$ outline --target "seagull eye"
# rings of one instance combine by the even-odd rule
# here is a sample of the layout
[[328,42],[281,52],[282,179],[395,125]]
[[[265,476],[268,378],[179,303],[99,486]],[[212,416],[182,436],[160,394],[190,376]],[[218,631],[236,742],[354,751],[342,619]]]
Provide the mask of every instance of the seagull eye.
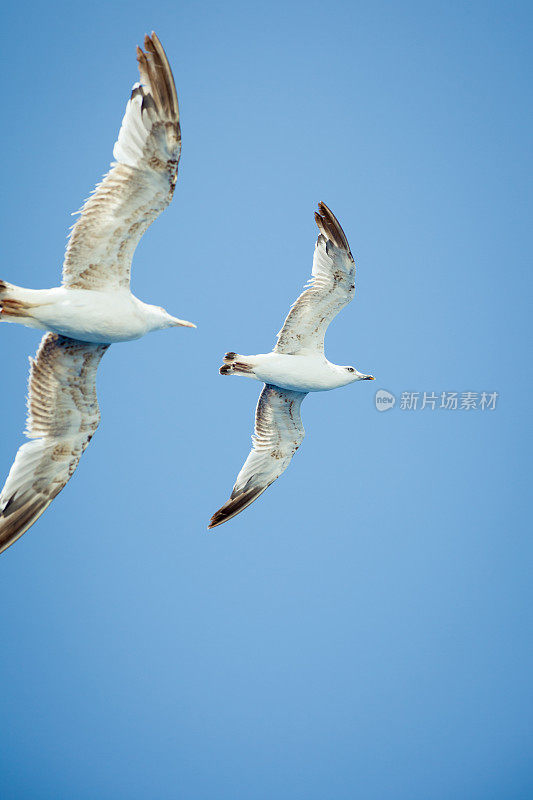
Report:
[[355,368],[351,367],[347,367],[347,371],[352,373],[355,372]]

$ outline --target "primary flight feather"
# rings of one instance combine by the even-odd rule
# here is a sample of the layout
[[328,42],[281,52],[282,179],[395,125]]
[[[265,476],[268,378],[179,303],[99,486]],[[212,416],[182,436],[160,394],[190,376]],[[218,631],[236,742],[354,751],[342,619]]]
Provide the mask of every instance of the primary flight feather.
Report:
[[0,553],[12,544],[37,520],[71,477],[100,420],[96,391],[96,373],[100,360],[111,343],[136,339],[154,330],[177,326],[196,327],[191,323],[172,316],[163,308],[143,303],[130,292],[130,271],[133,254],[141,236],[171,201],[174,192],[181,149],[181,137],[178,102],[172,70],[158,38],[154,32],[144,40],[145,51],[137,47],[140,82],[133,86],[113,153],[115,162],[80,210],[80,217],[71,231],[64,260],[62,286],[45,290],[30,290],[0,280],[0,319],[47,331],[31,364],[26,435],[32,440],[20,447],[0,496]]

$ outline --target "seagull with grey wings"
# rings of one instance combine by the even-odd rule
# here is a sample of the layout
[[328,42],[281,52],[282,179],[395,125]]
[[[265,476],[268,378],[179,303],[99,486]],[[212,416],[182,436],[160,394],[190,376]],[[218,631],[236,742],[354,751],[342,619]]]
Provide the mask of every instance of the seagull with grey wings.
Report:
[[142,302],[130,292],[131,261],[137,245],[145,231],[171,201],[174,192],[181,149],[181,137],[177,94],[170,65],[158,37],[153,33],[144,40],[145,51],[136,48],[141,83],[134,84],[113,152],[113,166],[85,203],[70,234],[63,266],[62,286],[53,289],[31,290],[0,281],[0,319],[45,331],[35,359],[31,360],[26,434],[31,441],[21,446],[0,495],[0,553],[18,539],[41,515],[72,476],[100,421],[96,389],[96,373],[100,361],[110,344],[137,339],[151,331],[178,326],[195,327],[192,323],[176,318],[162,308]]
[[208,527],[213,528],[231,519],[253,503],[286,469],[305,436],[300,411],[302,401],[309,392],[330,390],[361,380],[374,380],[373,376],[361,373],[354,366],[337,366],[326,359],[324,351],[324,337],[330,322],[352,300],[355,293],[355,264],[344,231],[331,211],[324,203],[320,203],[315,218],[319,231],[310,280],[292,307],[277,338],[277,343],[272,353],[247,356],[227,352],[219,372],[223,375],[242,375],[265,383],[257,404],[252,449],[239,474],[229,499],[213,516]]

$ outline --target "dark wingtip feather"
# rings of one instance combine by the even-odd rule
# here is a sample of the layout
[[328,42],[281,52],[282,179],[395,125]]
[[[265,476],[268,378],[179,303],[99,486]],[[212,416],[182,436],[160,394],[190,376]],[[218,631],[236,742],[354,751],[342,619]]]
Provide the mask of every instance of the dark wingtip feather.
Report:
[[31,498],[25,498],[23,502],[17,503],[14,495],[7,504],[0,515],[0,554],[6,550],[25,533],[44,512],[50,504],[53,498],[51,497],[45,499],[41,497]]
[[315,220],[320,232],[328,239],[332,241],[335,246],[345,250],[350,254],[350,248],[345,234],[339,222],[333,213],[325,203],[321,202],[318,205],[319,212],[315,212]]
[[150,91],[158,107],[174,122],[179,126],[179,109],[176,88],[171,68],[168,59],[159,39],[153,31],[151,37],[145,34],[144,41],[145,53],[141,47],[137,47],[137,58],[141,81]]
[[264,492],[267,487],[254,487],[231,498],[212,516],[207,529],[211,529],[229,520],[241,512],[257,499],[258,496]]
[[179,110],[177,94],[174,79],[170,65],[164,49],[157,35],[152,31],[151,37],[146,35],[144,39],[144,45],[146,52],[148,71],[153,82],[158,84],[152,88],[158,93],[166,112],[177,120],[179,119]]

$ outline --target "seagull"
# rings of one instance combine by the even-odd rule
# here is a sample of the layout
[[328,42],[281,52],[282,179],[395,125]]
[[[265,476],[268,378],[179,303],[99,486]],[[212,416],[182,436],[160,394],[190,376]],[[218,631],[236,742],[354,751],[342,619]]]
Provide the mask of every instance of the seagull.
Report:
[[252,449],[238,475],[229,499],[212,517],[207,528],[213,528],[233,518],[257,499],[288,467],[305,434],[300,414],[302,401],[309,392],[330,390],[362,380],[374,380],[374,376],[361,373],[354,366],[337,366],[326,359],[324,352],[324,337],[330,322],[352,300],[355,293],[355,264],[343,229],[329,208],[320,202],[315,218],[319,233],[315,248],[311,277],[302,293],[292,306],[277,337],[277,343],[271,353],[245,356],[232,352],[226,354],[219,372],[223,375],[241,375],[265,383],[256,408]]
[[144,232],[170,202],[174,192],[181,149],[178,100],[171,68],[158,37],[153,33],[144,40],[145,51],[136,48],[141,83],[134,84],[114,149],[112,167],[79,211],[80,215],[70,233],[63,265],[62,286],[50,289],[32,291],[0,280],[0,320],[47,331],[42,339],[35,360],[31,359],[26,434],[31,441],[21,446],[0,495],[0,553],[15,542],[42,514],[72,476],[100,421],[96,389],[96,371],[109,344],[137,339],[151,331],[177,326],[196,327],[193,323],[174,317],[162,308],[142,302],[130,292],[130,271],[133,254]]

